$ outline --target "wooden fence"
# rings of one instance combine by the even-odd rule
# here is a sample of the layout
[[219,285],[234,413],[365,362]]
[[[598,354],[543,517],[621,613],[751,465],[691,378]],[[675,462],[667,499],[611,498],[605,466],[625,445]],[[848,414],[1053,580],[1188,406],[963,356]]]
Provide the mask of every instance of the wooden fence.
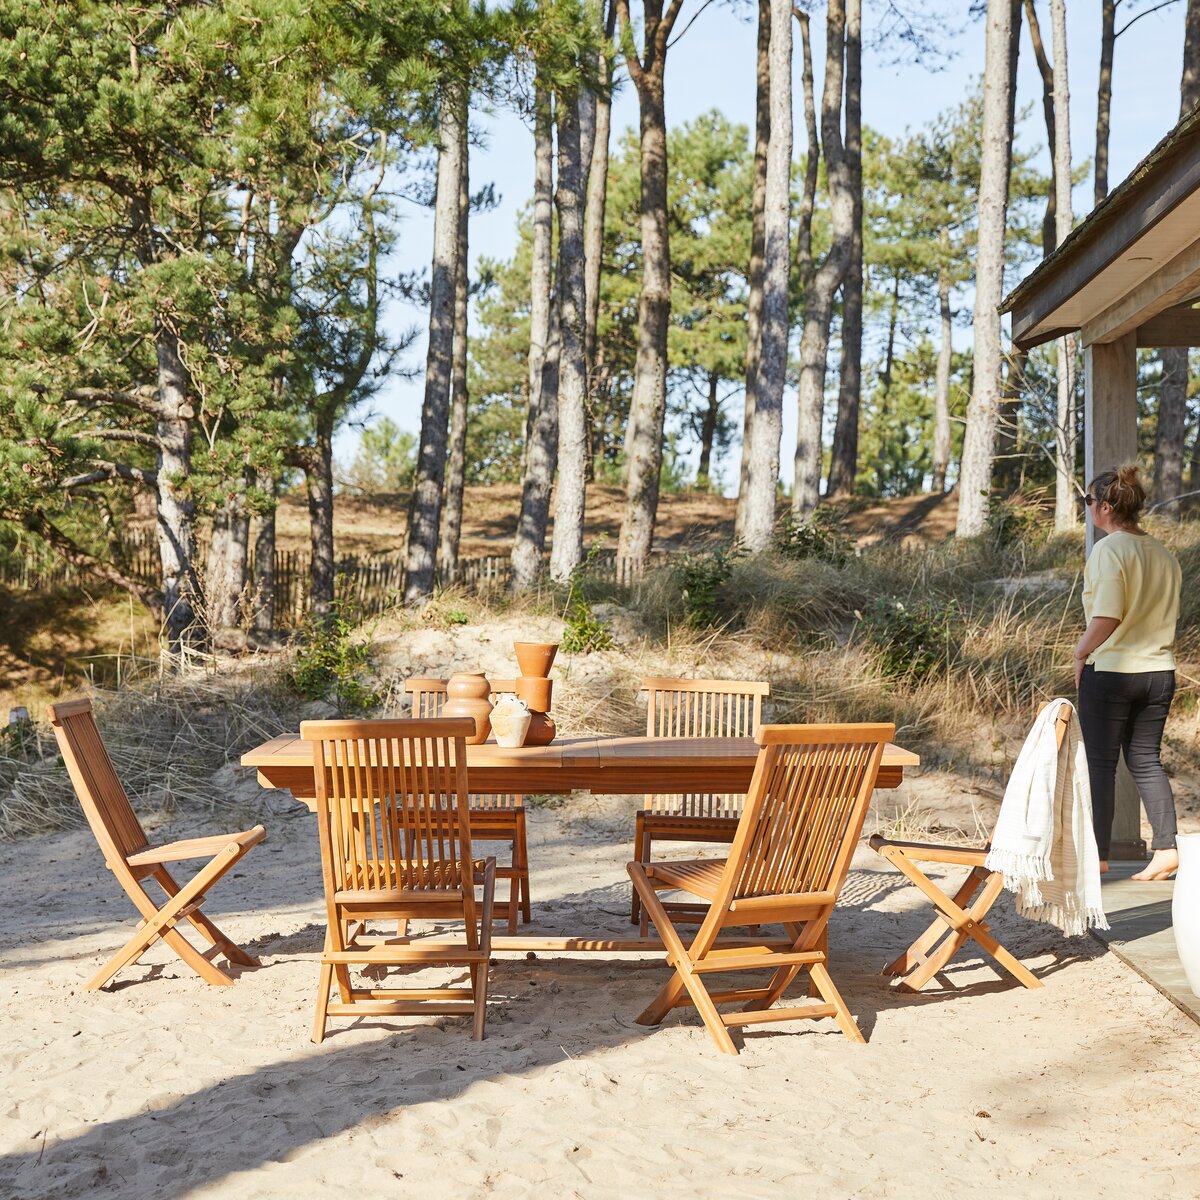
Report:
[[[339,596],[347,602],[354,613],[364,619],[377,616],[401,602],[404,582],[404,563],[401,551],[341,557],[335,564]],[[277,550],[275,556],[274,589],[274,627],[280,630],[300,627],[308,614],[311,585],[310,556],[307,551]],[[86,577],[73,566],[59,562],[44,564],[0,556],[0,585],[22,592],[48,592],[81,584]],[[505,590],[511,581],[511,564],[508,554],[462,559],[452,580],[438,579],[439,585],[453,584],[480,595]],[[157,549],[153,539],[143,534],[132,536],[122,548],[122,568],[133,577],[152,585],[157,584],[159,568]],[[614,551],[590,554],[585,571],[589,580],[629,587],[641,576],[636,560],[617,556]],[[662,563],[664,555],[657,551],[652,560]],[[248,603],[252,610],[258,601],[250,594]],[[253,554],[251,550],[249,577],[253,578]]]

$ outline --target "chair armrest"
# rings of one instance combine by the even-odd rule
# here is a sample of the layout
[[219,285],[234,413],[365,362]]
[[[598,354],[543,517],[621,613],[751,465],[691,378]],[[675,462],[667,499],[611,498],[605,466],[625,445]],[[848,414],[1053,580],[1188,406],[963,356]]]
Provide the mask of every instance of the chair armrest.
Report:
[[126,862],[132,867],[160,865],[169,862],[212,857],[233,844],[240,850],[245,850],[264,839],[266,832],[265,827],[259,825],[248,831],[225,835],[216,835],[178,841],[161,846],[148,848],[127,857]]
[[983,866],[988,852],[988,848],[963,847],[898,840],[892,840],[875,835],[870,838],[869,843],[872,849],[886,857],[885,851],[889,849],[897,850],[906,857],[922,861],[940,862],[953,865],[976,866]]

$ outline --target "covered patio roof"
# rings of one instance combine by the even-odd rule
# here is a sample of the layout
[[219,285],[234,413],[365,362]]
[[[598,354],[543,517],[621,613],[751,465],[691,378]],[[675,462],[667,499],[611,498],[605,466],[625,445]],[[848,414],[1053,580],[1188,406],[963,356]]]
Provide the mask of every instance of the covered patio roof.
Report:
[[1112,193],[1004,300],[1000,311],[1012,313],[1012,342],[1025,350],[1066,334],[1080,332],[1083,344],[1110,343],[1134,332],[1136,346],[1200,346],[1200,312],[1191,306],[1200,298],[1200,112],[1199,108],[1183,119]]

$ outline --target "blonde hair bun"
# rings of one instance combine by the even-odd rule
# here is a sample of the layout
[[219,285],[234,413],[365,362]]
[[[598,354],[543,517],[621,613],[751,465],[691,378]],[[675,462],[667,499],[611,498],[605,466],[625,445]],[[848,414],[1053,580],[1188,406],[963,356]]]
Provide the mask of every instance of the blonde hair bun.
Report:
[[1145,504],[1146,493],[1137,464],[1126,464],[1116,469],[1104,472],[1093,480],[1090,490],[1098,502],[1109,504],[1118,520],[1127,523],[1136,523]]

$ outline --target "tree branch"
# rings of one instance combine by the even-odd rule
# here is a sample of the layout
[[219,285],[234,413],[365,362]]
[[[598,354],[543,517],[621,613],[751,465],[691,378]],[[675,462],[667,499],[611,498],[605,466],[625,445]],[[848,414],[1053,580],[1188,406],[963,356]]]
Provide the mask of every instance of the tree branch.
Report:
[[22,523],[55,549],[59,555],[77,569],[121,588],[136,598],[161,619],[163,612],[162,596],[158,589],[104,561],[82,548],[49,521],[43,513],[24,511],[20,516]]
[[81,487],[100,482],[121,479],[128,482],[139,483],[152,487],[157,485],[157,472],[150,470],[117,463],[101,462],[91,471],[71,477],[63,482],[62,489],[68,493]]
[[615,0],[621,29],[623,53],[630,76],[639,91],[644,84],[645,74],[643,65],[637,53],[633,40],[632,25],[628,0]]
[[108,403],[136,409],[158,418],[165,413],[157,397],[157,389],[150,385],[143,385],[133,389],[77,388],[70,389],[64,393],[64,398],[70,402],[81,403],[93,406]]
[[103,429],[96,429],[83,432],[79,436],[83,438],[105,441],[118,441],[134,443],[158,450],[162,445],[161,439],[154,435],[135,430]]

